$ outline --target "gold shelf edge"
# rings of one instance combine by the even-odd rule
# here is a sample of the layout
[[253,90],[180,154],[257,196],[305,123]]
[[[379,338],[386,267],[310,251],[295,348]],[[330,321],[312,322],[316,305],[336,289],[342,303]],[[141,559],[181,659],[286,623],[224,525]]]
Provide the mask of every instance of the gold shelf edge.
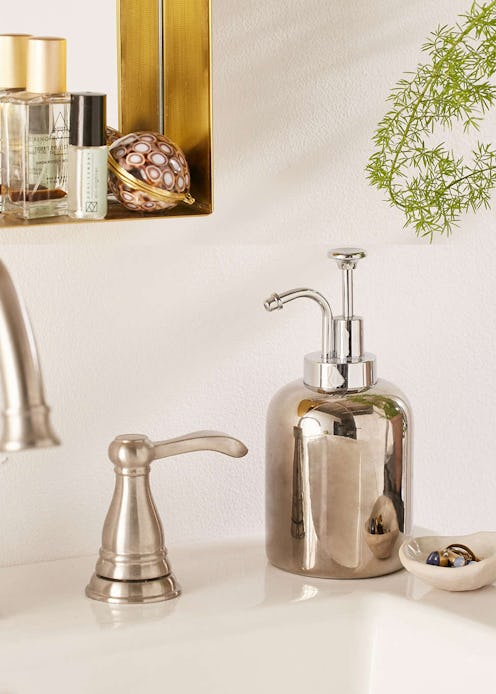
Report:
[[73,219],[67,216],[48,217],[30,220],[23,220],[7,215],[0,216],[0,231],[9,229],[13,230],[26,229],[38,226],[45,226],[76,225],[87,224],[92,225],[110,222],[129,221],[145,221],[153,219],[160,219],[186,217],[204,217],[211,214],[211,210],[203,206],[195,204],[191,206],[179,205],[171,210],[162,212],[146,213],[133,212],[116,203],[109,204],[109,212],[106,218],[102,220],[79,220]]

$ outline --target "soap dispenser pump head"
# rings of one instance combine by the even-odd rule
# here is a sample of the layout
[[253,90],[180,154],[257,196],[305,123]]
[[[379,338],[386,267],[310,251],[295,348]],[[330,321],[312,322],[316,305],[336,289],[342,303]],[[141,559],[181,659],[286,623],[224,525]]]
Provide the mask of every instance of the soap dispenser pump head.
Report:
[[357,265],[358,261],[366,257],[365,250],[357,248],[336,248],[329,252],[328,257],[336,261],[342,272],[342,314],[334,319],[334,353],[338,360],[347,362],[360,361],[363,355],[363,318],[354,315],[354,299],[353,272]]
[[358,391],[368,388],[376,382],[375,367],[375,355],[363,353],[363,340],[362,319],[354,315],[353,302],[353,272],[359,260],[365,257],[365,253],[362,249],[350,248],[338,248],[329,251],[329,257],[335,260],[343,273],[343,316],[334,317],[329,303],[323,295],[313,289],[295,289],[271,295],[264,303],[265,309],[270,312],[282,309],[285,304],[297,298],[311,298],[320,305],[322,312],[322,344],[321,351],[307,354],[304,359],[304,371],[303,382],[310,388],[326,393],[335,392]]
[[353,316],[353,271],[356,267],[359,260],[365,258],[366,254],[363,249],[353,248],[338,248],[330,251],[328,256],[337,262],[338,267],[342,270],[342,277],[343,281],[342,286],[343,314],[344,318],[349,318]]

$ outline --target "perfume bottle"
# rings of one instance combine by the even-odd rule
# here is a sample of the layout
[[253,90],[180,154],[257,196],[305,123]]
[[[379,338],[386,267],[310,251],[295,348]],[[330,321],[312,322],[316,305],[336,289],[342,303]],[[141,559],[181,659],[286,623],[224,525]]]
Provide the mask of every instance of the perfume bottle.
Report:
[[24,91],[26,86],[27,47],[29,34],[4,34],[0,36],[0,213],[3,208],[4,187],[2,184],[2,154],[3,150],[2,139],[1,114],[2,104],[1,99],[11,94]]
[[106,95],[86,92],[71,94],[69,153],[68,151],[69,216],[73,218],[99,220],[104,219],[107,213],[107,149],[105,133],[106,123]]
[[67,214],[67,170],[69,127],[69,112],[70,96],[66,92],[66,42],[64,38],[37,37],[28,39],[26,92],[5,96],[2,101],[2,115],[4,146],[3,177],[6,190],[4,197],[4,212],[26,219],[56,216]]

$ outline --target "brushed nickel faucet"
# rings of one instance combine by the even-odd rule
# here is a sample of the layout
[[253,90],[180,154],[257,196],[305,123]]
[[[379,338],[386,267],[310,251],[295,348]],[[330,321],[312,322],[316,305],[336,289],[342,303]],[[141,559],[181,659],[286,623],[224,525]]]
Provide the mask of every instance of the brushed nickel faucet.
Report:
[[30,322],[24,305],[17,292],[5,265],[0,260],[0,377],[3,389],[4,407],[2,414],[3,418],[3,432],[0,438],[0,450],[10,452],[33,448],[54,446],[60,443],[52,429],[49,418],[49,408],[45,402],[42,379],[36,346]]
[[86,589],[86,595],[93,599],[115,604],[145,603],[162,601],[177,597],[180,593],[180,588],[167,560],[163,529],[151,492],[149,481],[150,465],[155,460],[190,452],[207,450],[215,451],[237,458],[245,456],[248,450],[242,442],[223,433],[212,431],[201,431],[165,441],[153,442],[143,435],[120,435],[110,444],[108,453],[116,474],[114,494],[103,527],[102,544],[94,573]]

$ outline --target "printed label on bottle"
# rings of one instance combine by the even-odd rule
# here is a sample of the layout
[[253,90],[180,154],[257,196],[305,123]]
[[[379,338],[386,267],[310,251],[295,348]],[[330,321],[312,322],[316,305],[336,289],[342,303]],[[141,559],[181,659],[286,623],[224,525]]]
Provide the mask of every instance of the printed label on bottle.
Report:
[[44,187],[50,190],[54,190],[58,188],[66,191],[67,185],[66,161],[68,142],[68,137],[61,137],[60,134],[53,135],[41,134],[31,134],[29,140],[28,157],[29,175],[30,185],[36,189]]
[[[67,190],[67,171],[66,167],[69,133],[63,110],[50,109],[45,106],[32,110],[31,127],[28,139],[28,165],[29,169],[28,176],[30,186],[36,190],[42,188],[50,190],[60,189]],[[45,127],[44,118],[49,121]]]
[[73,217],[103,219],[107,212],[107,146],[86,148],[69,146],[69,212]]

